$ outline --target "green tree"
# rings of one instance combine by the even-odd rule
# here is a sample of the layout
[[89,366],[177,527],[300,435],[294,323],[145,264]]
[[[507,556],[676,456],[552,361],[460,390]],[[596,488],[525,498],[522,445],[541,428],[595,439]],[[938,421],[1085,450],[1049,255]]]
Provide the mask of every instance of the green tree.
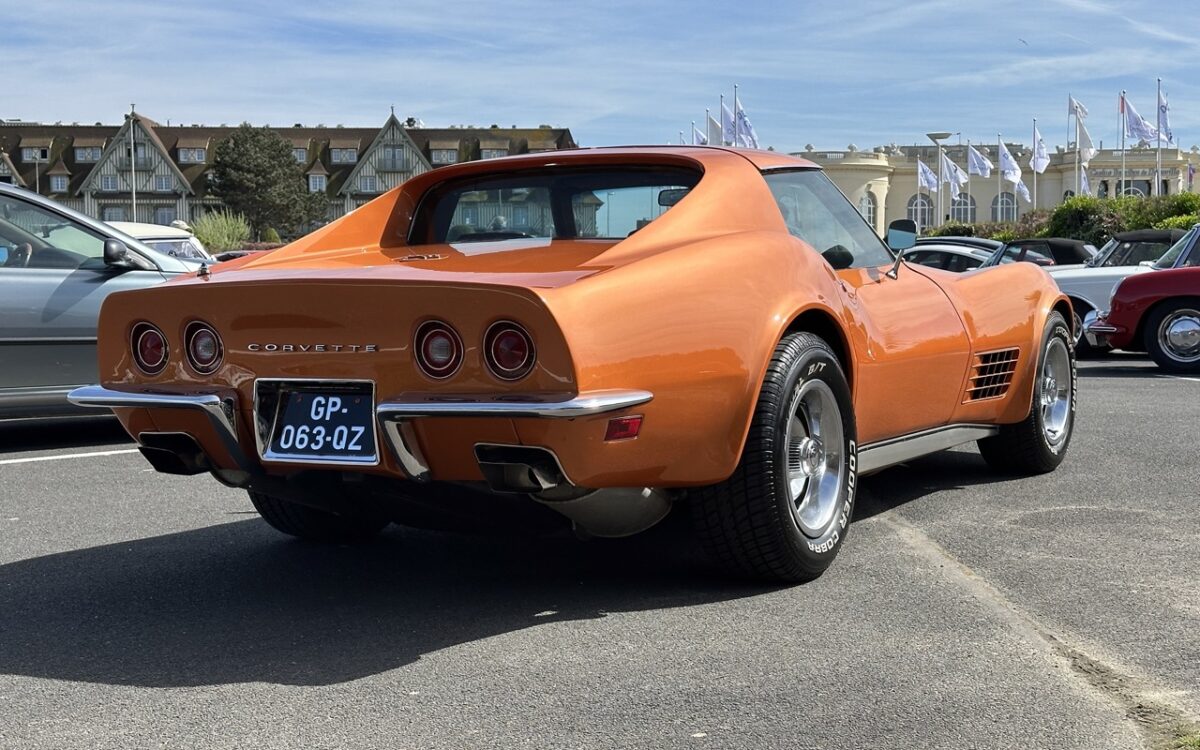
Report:
[[214,182],[213,193],[232,211],[243,215],[258,238],[267,227],[277,227],[293,235],[306,224],[323,218],[328,206],[324,193],[310,193],[305,185],[301,168],[295,161],[291,144],[274,131],[266,127],[258,128],[245,122],[216,146],[212,170]]

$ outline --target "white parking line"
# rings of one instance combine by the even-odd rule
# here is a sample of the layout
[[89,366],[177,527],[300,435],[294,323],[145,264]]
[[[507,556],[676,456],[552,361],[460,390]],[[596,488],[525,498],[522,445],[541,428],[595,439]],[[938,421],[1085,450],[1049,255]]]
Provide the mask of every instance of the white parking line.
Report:
[[121,450],[101,451],[34,457],[10,459],[6,459],[0,460],[0,465],[16,464],[47,461],[76,458],[83,458],[116,455],[134,453],[138,453],[137,449],[123,449]]

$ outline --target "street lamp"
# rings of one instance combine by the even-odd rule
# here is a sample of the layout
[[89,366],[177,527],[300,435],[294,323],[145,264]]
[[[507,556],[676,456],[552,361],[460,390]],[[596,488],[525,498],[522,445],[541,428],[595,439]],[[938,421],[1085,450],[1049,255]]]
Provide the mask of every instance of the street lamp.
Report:
[[613,191],[607,191],[607,197],[605,205],[606,213],[606,238],[611,237],[611,215],[612,207],[611,200],[612,202]]
[[[940,226],[943,220],[943,202],[942,198],[944,185],[942,184],[943,164],[943,149],[942,142],[954,134],[950,132],[934,132],[925,134],[938,148],[938,155],[936,171],[939,183],[938,190],[938,210],[937,219],[935,225]],[[949,179],[954,179],[951,174]]]

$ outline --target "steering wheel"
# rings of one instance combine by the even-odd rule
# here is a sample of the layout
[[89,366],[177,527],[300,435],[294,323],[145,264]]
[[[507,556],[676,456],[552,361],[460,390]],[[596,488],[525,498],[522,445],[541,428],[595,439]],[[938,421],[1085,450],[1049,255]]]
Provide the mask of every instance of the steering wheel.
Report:
[[26,242],[18,245],[10,251],[3,265],[6,267],[28,267],[33,253],[33,249],[31,244]]

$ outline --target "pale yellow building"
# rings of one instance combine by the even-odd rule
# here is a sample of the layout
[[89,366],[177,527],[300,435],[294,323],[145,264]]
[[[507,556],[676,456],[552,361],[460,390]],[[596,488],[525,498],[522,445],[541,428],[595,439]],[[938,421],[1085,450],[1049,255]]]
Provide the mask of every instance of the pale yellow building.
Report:
[[[1037,176],[1036,203],[1022,199],[1009,181],[998,182],[998,169],[993,169],[990,179],[971,174],[969,185],[961,187],[959,200],[953,200],[947,183],[933,194],[917,186],[917,158],[938,174],[938,148],[932,144],[925,146],[886,146],[863,151],[852,145],[843,151],[815,150],[812,146],[793,154],[818,163],[881,235],[892,220],[911,217],[922,228],[952,220],[969,222],[1010,221],[1036,208],[1051,209],[1078,192],[1075,151],[1059,148],[1050,154],[1050,164],[1044,173]],[[1193,147],[1187,151],[1178,148],[1162,149],[1161,193],[1170,194],[1197,189],[1189,180],[1189,163],[1200,172],[1200,149]],[[1122,182],[1122,152],[1118,149],[1102,149],[1091,159],[1087,172],[1091,195],[1116,195]],[[1128,148],[1124,153],[1124,193],[1150,195],[1155,177],[1156,152],[1153,148]],[[1021,166],[1023,180],[1033,199],[1035,175],[1029,165],[1031,149],[1021,144],[1004,144]],[[967,144],[945,144],[946,154],[966,173],[967,169]],[[999,164],[997,144],[974,144],[995,166]],[[942,194],[940,215],[938,211],[938,194]]]

